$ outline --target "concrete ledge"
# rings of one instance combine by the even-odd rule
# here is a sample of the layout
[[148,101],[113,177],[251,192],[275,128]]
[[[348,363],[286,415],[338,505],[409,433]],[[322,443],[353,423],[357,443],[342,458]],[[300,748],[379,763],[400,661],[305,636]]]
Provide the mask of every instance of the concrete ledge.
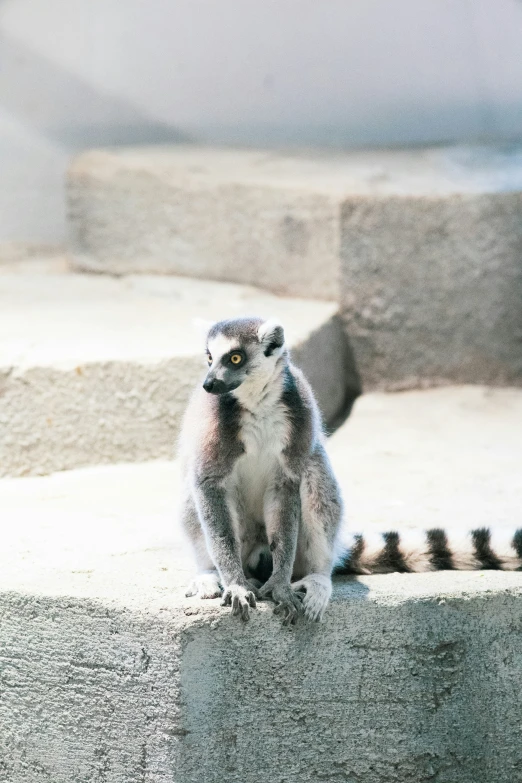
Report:
[[[243,151],[177,146],[168,147],[97,150],[82,154],[73,161],[68,174],[69,217],[74,262],[78,268],[111,273],[145,272],[170,273],[259,285],[276,293],[330,299],[338,299],[339,202],[337,193],[332,193],[328,181],[323,188],[317,188],[317,162],[288,158],[272,152]],[[332,166],[327,164],[322,176],[332,174]]]
[[522,266],[520,249],[522,245],[522,193],[503,192],[474,194],[456,192],[442,197],[427,192],[422,198],[395,196],[362,202],[354,199],[344,204],[342,228],[342,282],[341,305],[343,317],[365,388],[393,390],[459,382],[498,385],[522,385]]
[[[224,783],[348,781],[371,783],[491,783],[515,783],[521,775],[520,715],[522,708],[522,573],[484,571],[377,576],[337,582],[324,624],[283,629],[268,605],[261,605],[243,626],[215,601],[184,598],[183,589],[192,571],[191,559],[173,526],[173,501],[180,485],[175,463],[162,462],[81,469],[51,476],[0,480],[0,504],[4,524],[0,557],[0,772],[8,783],[69,783],[73,780],[107,783]],[[329,443],[333,460],[345,491],[351,526],[404,523],[477,525],[492,524],[495,508],[500,526],[519,514],[520,391],[472,388],[361,397],[352,416]]]
[[27,475],[91,464],[172,457],[181,416],[192,388],[204,371],[203,336],[193,325],[194,318],[217,319],[234,315],[275,315],[283,321],[296,363],[303,368],[314,388],[327,423],[336,421],[356,392],[349,351],[335,303],[283,299],[248,287],[169,277],[110,278],[57,272],[45,266],[39,273],[35,264],[26,274],[0,269],[0,475]]
[[165,565],[157,565],[154,585],[138,600],[116,601],[97,595],[95,580],[78,574],[76,596],[4,594],[0,597],[1,631],[0,769],[9,783],[68,783],[72,780],[97,780],[110,783],[221,781],[295,783],[337,780],[363,780],[367,783],[414,782],[437,778],[443,783],[514,783],[522,766],[520,731],[522,656],[522,585],[518,574],[411,575],[365,578],[354,584],[338,584],[325,624],[284,631],[268,607],[261,607],[245,627],[214,606],[202,608],[178,598],[169,583]]
[[521,330],[522,154],[519,148],[456,147],[447,149],[282,155],[277,153],[178,146],[91,151],[76,158],[69,172],[69,206],[74,258],[78,268],[112,273],[143,272],[174,273],[256,284],[279,293],[341,300],[343,316],[365,389],[404,388],[452,382],[519,384],[522,380]]
[[522,147],[456,147],[396,154],[376,172],[377,186],[372,194],[353,193],[344,199],[341,211],[341,309],[365,389],[400,389],[452,383],[480,383],[492,385],[522,385],[522,259]]

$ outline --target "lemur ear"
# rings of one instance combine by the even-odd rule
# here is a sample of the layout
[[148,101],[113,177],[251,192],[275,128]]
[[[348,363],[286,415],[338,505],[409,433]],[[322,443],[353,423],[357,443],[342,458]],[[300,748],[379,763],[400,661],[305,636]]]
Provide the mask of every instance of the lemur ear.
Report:
[[264,322],[260,327],[258,331],[258,338],[261,344],[265,345],[264,352],[264,356],[269,356],[279,349],[283,347],[285,338],[283,326],[276,320],[271,319]]

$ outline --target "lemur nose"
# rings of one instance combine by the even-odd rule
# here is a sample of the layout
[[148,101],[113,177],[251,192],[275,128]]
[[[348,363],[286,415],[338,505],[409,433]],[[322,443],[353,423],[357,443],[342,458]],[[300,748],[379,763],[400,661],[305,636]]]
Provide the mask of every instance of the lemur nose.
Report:
[[208,392],[211,392],[214,386],[214,379],[208,379],[208,378],[204,381],[203,386],[204,390]]

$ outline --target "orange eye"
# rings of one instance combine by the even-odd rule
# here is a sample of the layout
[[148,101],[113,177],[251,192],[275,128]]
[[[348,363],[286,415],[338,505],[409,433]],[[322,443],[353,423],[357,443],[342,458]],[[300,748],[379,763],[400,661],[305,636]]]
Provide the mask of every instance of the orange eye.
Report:
[[240,354],[236,353],[231,355],[230,360],[233,364],[237,366],[238,365],[242,362],[242,357]]

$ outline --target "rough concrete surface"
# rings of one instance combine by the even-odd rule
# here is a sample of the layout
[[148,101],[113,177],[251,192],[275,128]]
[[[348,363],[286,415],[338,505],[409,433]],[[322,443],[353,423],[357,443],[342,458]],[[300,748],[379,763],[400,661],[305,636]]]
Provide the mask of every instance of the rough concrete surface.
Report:
[[100,150],[83,153],[73,162],[69,174],[69,208],[74,262],[83,269],[116,273],[139,272],[168,272],[257,284],[279,293],[341,300],[344,320],[365,388],[404,388],[448,382],[511,384],[522,382],[522,147],[457,147],[395,151],[284,154],[271,151],[223,150],[183,146]]
[[[374,576],[338,582],[324,624],[283,629],[267,603],[259,606],[246,626],[236,621],[218,602],[184,598],[182,589],[193,567],[172,521],[178,478],[175,462],[90,468],[44,477],[2,479],[0,488],[4,540],[0,554],[0,780],[12,783],[224,783],[348,781],[352,783],[516,783],[521,780],[522,573],[478,572]],[[494,496],[500,523],[519,508],[520,480],[514,469],[520,452],[522,391],[459,388],[392,395],[372,394],[358,400],[353,415],[329,444],[351,511],[352,526],[382,522],[399,499],[413,506],[420,526],[441,521],[430,482],[434,476],[442,505],[454,503],[459,510],[474,501],[460,521],[471,526],[491,518]],[[428,488],[428,502],[421,504],[423,488]],[[474,474],[476,494],[469,488]],[[460,465],[463,481],[455,479]]]
[[455,382],[500,385],[522,385],[522,192],[470,194],[457,192],[446,196],[400,197],[346,201],[343,207],[341,253],[342,263],[341,310],[363,384],[367,388],[396,389]]
[[[318,186],[315,160],[299,162],[272,152],[222,150],[177,146],[89,151],[77,157],[70,167],[68,179],[69,220],[74,263],[81,269],[118,273],[139,272],[173,273],[259,285],[276,293],[330,299],[338,299],[339,208],[337,194]],[[322,177],[330,175],[333,167],[327,165]]]
[[42,473],[89,464],[172,457],[181,416],[192,388],[204,371],[203,332],[194,325],[194,320],[258,314],[278,317],[285,325],[295,361],[309,377],[327,422],[333,422],[342,412],[354,392],[355,377],[350,374],[350,354],[334,304],[277,297],[249,287],[172,277],[129,276],[118,279],[58,271],[58,259],[39,264],[27,261],[21,270],[17,264],[0,267],[0,475]]

